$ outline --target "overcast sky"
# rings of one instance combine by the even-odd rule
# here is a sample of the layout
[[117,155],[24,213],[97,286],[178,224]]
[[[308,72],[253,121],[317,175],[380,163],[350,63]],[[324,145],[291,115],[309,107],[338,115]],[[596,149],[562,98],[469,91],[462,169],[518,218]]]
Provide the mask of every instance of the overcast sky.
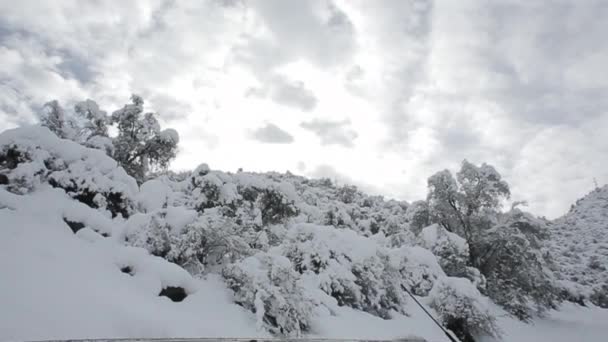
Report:
[[204,162],[219,170],[287,171],[308,176],[331,178],[355,184],[367,191],[405,200],[422,199],[426,193],[426,178],[444,168],[455,170],[463,159],[493,164],[512,186],[513,200],[529,200],[529,210],[550,217],[562,215],[574,200],[592,190],[594,177],[600,184],[608,181],[608,1],[520,1],[334,0],[309,1],[265,0],[161,1],[0,1],[0,129],[36,121],[36,112],[44,102],[56,98],[69,107],[75,100],[92,98],[110,112],[127,102],[131,93],[142,94],[150,110],[158,111],[164,126],[177,128],[181,136],[181,149],[173,168],[186,170]]

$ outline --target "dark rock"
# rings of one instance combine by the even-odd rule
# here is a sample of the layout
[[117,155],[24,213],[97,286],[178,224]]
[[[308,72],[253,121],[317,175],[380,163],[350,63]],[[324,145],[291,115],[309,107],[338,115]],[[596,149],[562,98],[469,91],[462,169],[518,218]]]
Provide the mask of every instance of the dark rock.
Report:
[[446,327],[450,330],[457,336],[460,341],[465,342],[475,342],[475,340],[469,331],[464,319],[462,318],[452,318],[447,321]]
[[160,293],[159,292],[159,296],[165,296],[172,300],[174,302],[180,302],[184,300],[187,296],[187,294],[184,288],[180,287],[177,287],[169,286],[167,287],[162,289]]
[[75,233],[86,226],[82,223],[81,222],[71,221],[65,218],[64,217],[64,222],[70,227],[74,234]]
[[134,272],[131,266],[125,266],[120,269],[121,271],[122,272],[128,274],[132,276],[134,275]]
[[0,185],[4,185],[9,183],[9,180],[7,176],[3,174],[0,174]]

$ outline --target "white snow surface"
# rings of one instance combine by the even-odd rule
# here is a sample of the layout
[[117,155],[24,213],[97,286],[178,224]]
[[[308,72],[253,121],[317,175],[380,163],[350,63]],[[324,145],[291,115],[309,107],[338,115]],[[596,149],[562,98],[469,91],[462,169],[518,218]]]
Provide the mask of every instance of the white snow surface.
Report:
[[[218,277],[212,276],[205,279],[195,279],[179,267],[160,258],[149,255],[145,250],[121,245],[86,228],[74,235],[58,214],[54,217],[47,212],[34,213],[30,208],[45,208],[49,203],[49,192],[26,195],[9,204],[5,199],[12,196],[0,196],[0,214],[0,273],[2,277],[0,284],[0,341],[16,341],[50,339],[141,337],[254,336],[268,336],[264,332],[256,330],[253,316],[232,302],[230,293]],[[183,302],[176,303],[157,295],[163,286],[183,286],[189,295]],[[125,266],[131,266],[134,272],[133,277],[119,270]],[[61,197],[53,196],[55,201],[61,202]],[[6,191],[0,189],[0,195],[6,195]]]
[[504,315],[498,316],[498,323],[501,327],[503,331],[502,341],[491,338],[482,338],[479,342],[571,342],[575,341],[588,342],[599,342],[607,340],[608,332],[608,310],[593,306],[587,308],[571,303],[564,303],[558,311],[551,311],[546,318],[536,320],[531,324],[527,324]]

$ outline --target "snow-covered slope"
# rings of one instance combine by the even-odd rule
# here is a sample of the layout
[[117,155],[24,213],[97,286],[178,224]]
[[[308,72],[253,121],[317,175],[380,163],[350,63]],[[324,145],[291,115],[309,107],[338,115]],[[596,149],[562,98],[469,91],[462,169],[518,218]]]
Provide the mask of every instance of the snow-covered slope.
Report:
[[[236,184],[268,193],[271,201],[279,193],[291,202],[298,199],[294,187],[285,182],[271,179],[277,175],[232,175],[205,170],[201,188],[189,188],[191,180],[175,181],[167,179],[147,182],[139,189],[133,180],[110,158],[103,153],[57,137],[45,128],[31,126],[0,133],[0,173],[5,176],[0,191],[0,341],[109,337],[255,337],[270,336],[265,314],[272,308],[255,306],[256,315],[247,305],[250,293],[275,305],[279,311],[301,303],[280,303],[290,294],[265,279],[281,280],[281,274],[255,274],[243,266],[269,259],[271,269],[283,270],[295,276],[296,286],[306,293],[306,305],[312,305],[313,297],[327,302],[327,307],[320,305],[310,314],[306,333],[315,337],[388,338],[415,336],[440,341],[444,338],[441,331],[419,310],[408,304],[407,315],[393,312],[390,321],[363,311],[331,303],[332,298],[300,278],[276,241],[255,248],[247,247],[239,258],[204,270],[190,269],[190,273],[178,265],[190,255],[197,256],[191,244],[176,252],[197,230],[187,224],[198,219],[211,234],[225,234],[224,217],[211,207],[212,202],[232,203],[239,198]],[[343,253],[358,253],[347,241],[357,242],[357,248],[370,250],[370,259],[381,247],[377,242],[349,230],[340,231],[309,224],[300,228],[302,233],[326,232],[327,236],[347,243],[341,246]],[[230,266],[260,279],[251,292],[236,290],[234,280],[230,289],[221,267]],[[173,258],[153,256],[154,241],[163,226],[169,230]],[[255,210],[251,219],[257,227],[265,221],[276,231],[286,231],[276,218],[277,212]],[[184,290],[185,300],[176,302],[160,294],[171,289]],[[308,206],[307,215],[323,220],[323,214]],[[221,190],[215,194],[213,185],[219,186]],[[256,257],[261,252],[265,259]]]
[[[87,228],[81,229],[75,235],[62,220],[62,207],[70,207],[69,198],[59,190],[45,189],[30,195],[14,195],[0,189],[0,272],[2,279],[0,286],[0,340],[27,340],[108,337],[235,336],[265,336],[264,332],[255,329],[252,315],[232,303],[230,293],[218,278],[211,276],[204,280],[195,279],[182,269],[158,257],[150,256],[145,250],[121,245]],[[182,286],[191,294],[181,304],[157,295],[166,286]],[[129,265],[132,275],[120,271]],[[86,216],[88,208],[80,207]]]
[[[110,238],[106,238],[89,228],[83,228],[74,234],[62,219],[62,207],[72,211],[80,210],[86,216],[93,212],[84,206],[73,208],[68,197],[60,190],[47,188],[33,194],[15,195],[0,189],[0,275],[0,341],[15,341],[53,339],[141,337],[268,337],[269,333],[256,328],[255,316],[234,303],[234,298],[218,275],[210,274],[202,278],[193,278],[181,268],[159,257],[151,256],[144,249],[125,246]],[[421,310],[413,310],[409,317],[397,315],[391,320],[384,320],[364,312],[343,307],[333,314],[313,321],[315,336],[342,338],[395,338],[407,336],[422,336],[434,342],[446,339]],[[158,295],[163,287],[182,286],[190,295],[180,303]],[[130,274],[125,272],[128,266]]]
[[[461,317],[469,332],[479,335],[494,332],[497,321],[508,338],[515,336],[522,326],[502,317],[506,314],[480,292],[482,277],[466,266],[467,242],[437,225],[412,229],[410,204],[367,195],[350,186],[339,187],[326,180],[311,180],[289,174],[214,171],[204,164],[189,174],[159,176],[140,186],[105,153],[59,138],[43,127],[29,126],[0,133],[0,314],[0,341],[117,337],[263,337],[277,335],[365,339],[387,339],[417,335],[431,341],[446,341],[446,337],[401,288],[406,286],[442,322]],[[596,310],[570,310],[578,315],[592,314],[599,317]],[[539,331],[537,341],[552,334],[548,331]]]
[[608,308],[608,185],[596,189],[577,201],[566,215],[554,221],[552,233],[552,243],[555,259],[560,269],[559,275],[564,285],[573,294],[590,300],[597,304]]

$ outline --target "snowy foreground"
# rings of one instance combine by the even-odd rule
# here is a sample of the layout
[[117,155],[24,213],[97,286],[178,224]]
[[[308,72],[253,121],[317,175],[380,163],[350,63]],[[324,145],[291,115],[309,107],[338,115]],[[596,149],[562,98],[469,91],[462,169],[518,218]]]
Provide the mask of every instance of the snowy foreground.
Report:
[[[83,338],[154,337],[269,337],[257,328],[254,315],[233,304],[230,293],[218,277],[210,276],[202,280],[191,278],[186,272],[161,258],[150,256],[140,249],[125,246],[85,228],[74,234],[59,222],[54,221],[49,213],[74,210],[57,203],[58,190],[49,189],[32,196],[18,197],[0,190],[0,198],[5,207],[0,210],[0,272],[2,279],[0,288],[0,341]],[[498,318],[506,341],[604,341],[608,331],[608,310],[564,304],[561,311],[551,313],[549,317],[528,325],[503,316]],[[385,339],[418,335],[430,341],[446,341],[445,337],[420,310],[413,311],[410,318],[403,316],[390,320],[384,320],[363,312],[344,307],[337,315],[325,317],[314,322],[318,337],[330,338]],[[167,284],[184,286],[194,293],[181,303],[175,303],[166,298],[156,296],[161,288]],[[139,271],[133,276],[117,271],[124,264],[134,265]]]
[[[52,219],[52,212],[68,211],[76,208],[61,208],[62,203],[57,203],[58,191],[50,189],[33,196],[17,197],[0,189],[0,200],[6,207],[0,210],[0,272],[3,280],[0,284],[0,341],[7,341],[88,338],[153,337],[270,337],[256,327],[255,316],[233,303],[230,292],[217,276],[210,276],[202,280],[192,278],[185,271],[161,258],[150,256],[142,249],[123,246],[86,228],[74,234],[61,223]],[[318,336],[333,338],[384,338],[420,336],[433,341],[444,341],[444,336],[422,312],[413,312],[411,317],[386,320],[345,307],[335,316],[328,316],[315,322]],[[165,285],[184,286],[194,293],[182,302],[175,303],[157,294]],[[120,272],[120,268],[125,264],[134,265],[138,272],[133,276]]]
[[[596,307],[590,308],[586,308],[570,303],[564,303],[559,311],[552,311],[547,318],[543,319],[537,320],[532,324],[526,324],[519,321],[508,318],[499,318],[499,323],[505,333],[503,337],[504,341],[514,342],[517,341],[549,341],[553,342],[586,341],[606,341],[608,334],[608,310],[602,309]],[[492,339],[483,339],[484,342],[495,341]]]

